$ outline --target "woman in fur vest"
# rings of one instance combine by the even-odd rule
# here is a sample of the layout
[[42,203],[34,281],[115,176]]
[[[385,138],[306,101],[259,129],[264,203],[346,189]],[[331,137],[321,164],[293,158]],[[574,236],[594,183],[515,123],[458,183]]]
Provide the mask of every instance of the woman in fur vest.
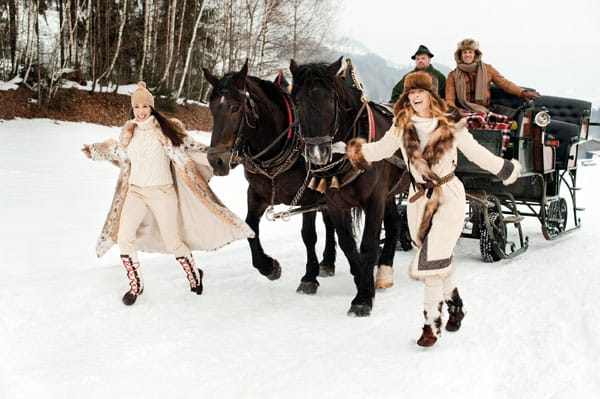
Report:
[[[220,202],[207,183],[212,173],[206,161],[206,147],[188,137],[180,121],[167,118],[155,110],[153,97],[141,81],[131,98],[132,118],[122,129],[119,140],[110,139],[103,142],[83,146],[82,150],[87,157],[96,160],[108,160],[120,166],[120,174],[111,206],[96,247],[98,257],[103,256],[116,242],[119,246],[121,260],[126,271],[130,287],[122,298],[124,305],[132,305],[143,292],[144,288],[137,251],[172,253],[183,269],[192,292],[201,295],[203,288],[203,271],[196,267],[191,250],[214,250],[235,240],[254,236],[252,229]],[[197,165],[194,160],[199,161],[203,166]]]
[[476,141],[466,128],[464,122],[454,108],[450,109],[434,90],[431,76],[424,72],[415,72],[407,75],[403,93],[394,106],[394,124],[380,141],[369,143],[359,137],[350,141],[347,148],[347,156],[354,166],[365,169],[373,162],[392,156],[396,150],[400,148],[411,176],[407,209],[409,229],[417,251],[410,265],[410,276],[425,283],[424,306],[425,321],[421,336],[416,343],[421,346],[432,346],[441,334],[443,302],[447,303],[449,318],[445,328],[449,331],[458,331],[464,316],[463,303],[453,279],[453,250],[461,234],[464,221],[465,193],[463,185],[454,174],[458,148],[470,160],[495,175],[506,184],[514,183],[520,174],[521,166],[516,160],[509,161],[494,155]]

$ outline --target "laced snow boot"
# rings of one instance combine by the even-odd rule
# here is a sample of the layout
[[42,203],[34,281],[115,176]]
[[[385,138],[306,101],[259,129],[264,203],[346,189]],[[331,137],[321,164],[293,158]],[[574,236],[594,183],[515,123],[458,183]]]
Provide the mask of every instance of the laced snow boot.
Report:
[[139,271],[140,266],[139,261],[135,260],[135,261],[128,255],[120,255],[122,263],[126,270],[129,281],[130,288],[129,291],[124,294],[122,300],[125,305],[133,305],[136,301],[137,297],[143,293],[143,283],[141,275]]
[[445,301],[448,307],[449,318],[445,328],[448,331],[454,332],[459,330],[461,326],[461,323],[464,317],[463,304],[462,300],[456,287],[452,292],[451,299]]
[[203,276],[203,271],[195,266],[194,258],[190,255],[189,257],[177,257],[176,259],[182,267],[185,273],[190,285],[190,291],[195,293],[198,295],[202,294],[203,288],[202,280]]
[[440,302],[437,307],[437,309],[424,310],[425,323],[422,329],[422,333],[421,337],[417,341],[417,345],[425,347],[433,346],[436,342],[438,338],[441,334],[441,316],[442,302]]

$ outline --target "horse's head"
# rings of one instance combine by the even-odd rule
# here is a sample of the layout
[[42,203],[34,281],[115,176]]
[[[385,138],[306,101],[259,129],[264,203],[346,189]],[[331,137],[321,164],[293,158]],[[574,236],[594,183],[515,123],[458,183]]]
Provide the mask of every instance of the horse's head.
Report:
[[337,73],[341,66],[342,56],[331,64],[314,63],[298,66],[295,61],[291,59],[290,70],[293,76],[292,97],[296,105],[303,139],[305,144],[305,156],[313,163],[317,165],[323,165],[331,161],[332,155],[332,144],[340,129],[340,109],[339,98],[342,82]]
[[208,153],[208,160],[213,169],[215,175],[222,176],[229,174],[233,152],[237,150],[235,146],[238,135],[246,119],[246,113],[250,111],[249,96],[245,89],[248,69],[248,62],[246,62],[239,72],[225,74],[220,80],[204,67],[203,69],[204,75],[213,88],[209,100],[209,105],[213,118],[213,127],[210,146]]

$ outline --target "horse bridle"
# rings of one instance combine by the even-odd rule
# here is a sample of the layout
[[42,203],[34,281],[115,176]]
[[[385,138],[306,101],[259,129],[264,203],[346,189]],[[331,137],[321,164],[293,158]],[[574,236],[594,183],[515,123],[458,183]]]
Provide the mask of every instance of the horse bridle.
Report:
[[236,134],[236,138],[232,146],[222,147],[208,147],[208,154],[220,154],[228,152],[232,152],[229,161],[229,167],[232,169],[240,163],[240,152],[244,140],[242,132],[243,130],[244,124],[253,129],[257,127],[251,124],[248,118],[249,111],[251,111],[255,121],[259,118],[258,114],[255,108],[255,104],[248,91],[244,87],[243,91],[238,89],[238,93],[242,96],[245,108],[239,122]]
[[[308,161],[308,146],[317,146],[325,144],[329,144],[331,147],[334,139],[338,132],[340,127],[339,116],[340,112],[339,107],[340,109],[339,99],[336,93],[335,98],[333,130],[331,135],[320,136],[314,137],[306,137],[302,132],[302,126],[300,125],[298,129],[298,134],[301,140],[304,144],[304,158]],[[327,162],[328,164],[331,160],[333,154],[331,150]]]

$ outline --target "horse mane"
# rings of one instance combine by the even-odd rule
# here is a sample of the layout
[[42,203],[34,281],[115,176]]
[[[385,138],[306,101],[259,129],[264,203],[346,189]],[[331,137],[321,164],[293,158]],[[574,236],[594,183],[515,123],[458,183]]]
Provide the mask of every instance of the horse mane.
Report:
[[284,94],[277,84],[267,80],[264,80],[254,76],[247,76],[247,81],[248,81],[255,85],[260,89],[260,93],[253,93],[256,95],[265,98],[261,98],[264,102],[268,101],[273,102],[279,105],[284,105],[283,98]]
[[[269,102],[274,102],[279,105],[283,105],[283,102],[281,90],[276,84],[266,80],[264,80],[254,76],[248,75],[246,78],[246,89],[254,96],[264,103]],[[235,93],[234,97],[242,96],[238,88],[235,83],[234,77],[235,73],[231,72],[224,75],[219,81],[216,87],[214,87],[210,95],[210,100],[217,96],[226,95],[229,93]]]
[[300,66],[294,78],[293,91],[295,87],[302,87],[308,90],[314,87],[324,88],[335,93],[340,101],[345,105],[358,109],[358,97],[344,82],[342,78],[334,74],[332,74],[326,63],[311,63]]

